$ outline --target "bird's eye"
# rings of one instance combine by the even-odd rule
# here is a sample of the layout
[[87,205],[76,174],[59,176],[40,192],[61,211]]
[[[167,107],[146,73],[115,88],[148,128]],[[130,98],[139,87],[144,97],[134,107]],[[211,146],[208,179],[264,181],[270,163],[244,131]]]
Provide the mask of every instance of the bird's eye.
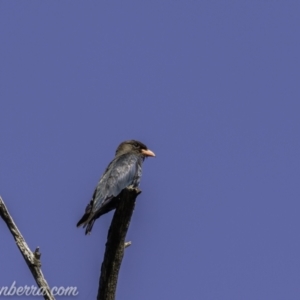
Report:
[[138,148],[139,147],[138,143],[134,143],[134,147]]

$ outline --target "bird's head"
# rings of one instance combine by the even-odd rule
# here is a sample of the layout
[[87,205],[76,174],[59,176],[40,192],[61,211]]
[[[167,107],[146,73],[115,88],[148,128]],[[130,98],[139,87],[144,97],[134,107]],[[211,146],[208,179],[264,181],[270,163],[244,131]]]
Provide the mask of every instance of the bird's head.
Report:
[[118,147],[116,151],[116,156],[118,156],[129,152],[138,154],[145,158],[146,157],[155,157],[155,155],[152,151],[148,149],[146,145],[138,141],[134,140],[129,140],[121,143]]

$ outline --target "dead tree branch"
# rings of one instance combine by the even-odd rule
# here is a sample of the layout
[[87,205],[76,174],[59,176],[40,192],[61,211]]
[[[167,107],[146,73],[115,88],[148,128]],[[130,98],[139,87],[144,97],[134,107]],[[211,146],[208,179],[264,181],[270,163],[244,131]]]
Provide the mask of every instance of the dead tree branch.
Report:
[[2,219],[3,219],[14,238],[18,247],[30,270],[40,290],[43,294],[45,300],[55,300],[54,296],[53,296],[46,280],[45,279],[41,270],[41,265],[40,258],[41,254],[38,247],[36,248],[35,252],[32,252],[26,242],[13,220],[8,211],[1,197],[0,198],[0,215]]
[[123,190],[120,196],[120,200],[113,217],[108,234],[104,259],[101,268],[101,274],[100,276],[97,300],[115,300],[115,296],[118,278],[118,274],[120,269],[124,253],[124,249],[130,245],[130,242],[125,243],[125,239],[133,212],[135,205],[136,197],[142,192],[138,189],[130,189],[128,188]]

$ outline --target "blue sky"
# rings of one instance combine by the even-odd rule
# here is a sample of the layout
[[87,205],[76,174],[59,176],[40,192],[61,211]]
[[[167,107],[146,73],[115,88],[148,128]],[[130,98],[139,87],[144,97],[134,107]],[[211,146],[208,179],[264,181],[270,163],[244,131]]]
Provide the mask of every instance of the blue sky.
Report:
[[[31,249],[40,246],[42,254],[42,269],[50,286],[78,286],[78,299],[95,299],[107,233],[112,215],[108,214],[97,220],[90,236],[85,236],[83,230],[75,227],[93,193],[96,184],[121,141],[132,138],[140,140],[156,153],[156,159],[147,159],[144,164],[141,188],[127,238],[133,244],[126,251],[119,278],[117,299],[144,300],[162,299],[183,300],[298,299],[300,294],[299,186],[300,166],[299,156],[300,62],[300,32],[300,1],[17,1],[0,1],[1,56],[0,61],[0,193]],[[36,284],[4,223],[0,221],[0,286]]]

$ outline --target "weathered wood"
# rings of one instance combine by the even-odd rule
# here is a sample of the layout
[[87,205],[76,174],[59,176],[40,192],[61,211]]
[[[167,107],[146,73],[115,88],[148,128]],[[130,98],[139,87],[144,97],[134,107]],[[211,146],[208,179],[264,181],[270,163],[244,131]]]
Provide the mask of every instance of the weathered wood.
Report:
[[3,219],[14,238],[18,247],[30,270],[40,290],[43,294],[44,300],[56,300],[52,294],[47,282],[44,277],[41,269],[41,265],[40,258],[41,255],[38,246],[34,252],[32,252],[26,242],[21,233],[14,222],[8,211],[2,198],[0,196],[0,215],[2,219]]
[[125,243],[125,239],[133,212],[135,205],[136,197],[142,192],[138,189],[134,189],[126,188],[120,195],[120,200],[115,212],[109,229],[103,263],[102,263],[100,276],[97,300],[115,300],[116,289],[118,280],[118,276],[124,254],[124,249],[130,245],[130,242]]

